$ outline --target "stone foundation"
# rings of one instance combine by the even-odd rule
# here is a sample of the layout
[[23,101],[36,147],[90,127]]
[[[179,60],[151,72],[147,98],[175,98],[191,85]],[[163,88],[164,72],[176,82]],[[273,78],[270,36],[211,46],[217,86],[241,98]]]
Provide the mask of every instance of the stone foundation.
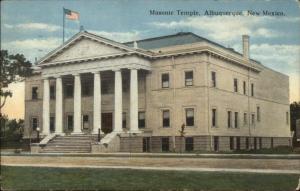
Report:
[[[162,147],[162,138],[167,138],[169,141],[169,152],[186,152],[186,146],[185,137],[178,136],[174,137],[152,136],[150,139],[149,152],[163,152]],[[290,138],[286,137],[273,137],[275,138],[267,137],[248,137],[249,144],[248,149],[258,149],[269,148],[281,146],[290,146]],[[143,150],[143,136],[136,136],[134,137],[120,137],[120,151],[123,152],[147,152]],[[239,137],[239,145],[238,142],[238,137],[233,137],[233,147],[234,148],[230,149],[230,136],[218,136],[219,140],[218,151],[232,151],[240,149],[241,150],[246,150],[247,148],[246,142],[247,137]],[[209,151],[214,149],[214,143],[213,139],[209,136],[191,136],[193,139],[193,151]],[[255,140],[256,138],[256,148],[255,145]],[[272,138],[273,140],[273,146],[272,143]]]

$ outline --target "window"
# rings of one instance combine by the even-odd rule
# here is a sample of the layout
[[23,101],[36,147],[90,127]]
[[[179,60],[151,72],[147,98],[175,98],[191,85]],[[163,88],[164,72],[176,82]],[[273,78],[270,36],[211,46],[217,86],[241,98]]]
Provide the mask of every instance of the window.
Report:
[[246,83],[247,82],[243,81],[243,94],[246,95]]
[[54,132],[55,130],[55,117],[51,116],[50,119],[50,132]]
[[240,137],[236,137],[236,149],[239,150],[240,150]]
[[289,122],[289,112],[286,112],[286,123],[288,126]]
[[89,116],[87,115],[83,115],[82,118],[82,125],[83,129],[88,129],[89,127]]
[[244,113],[243,119],[244,125],[247,125],[248,124],[247,119],[247,113]]
[[93,89],[92,84],[93,86],[92,82],[87,81],[83,83],[81,87],[82,89],[82,96],[91,96],[92,94],[92,87]]
[[246,149],[248,150],[250,145],[249,144],[249,139],[250,138],[246,137]]
[[186,71],[185,74],[185,86],[193,86],[193,71]]
[[219,149],[219,137],[218,136],[214,136],[214,151],[218,151]]
[[257,138],[255,136],[254,141],[254,150],[257,150]]
[[212,109],[212,127],[216,127],[216,109],[214,109],[216,108]]
[[193,145],[194,147],[193,143],[194,145],[193,137],[186,137],[185,140],[185,150],[188,151],[193,151],[194,149],[194,148]]
[[254,127],[255,123],[255,114],[251,114],[251,123]]
[[126,113],[124,113],[126,112],[122,113],[122,128],[126,128]]
[[230,137],[230,150],[234,150],[234,137]]
[[56,86],[52,85],[50,87],[50,99],[55,99],[55,87]]
[[238,81],[235,77],[234,80],[234,92],[238,92]]
[[194,126],[194,109],[193,108],[189,108],[187,109],[186,110],[186,125],[189,126]]
[[228,128],[231,128],[231,111],[227,111],[227,124]]
[[113,79],[105,79],[101,81],[101,93],[104,94],[112,94],[114,91],[114,84]]
[[150,148],[151,142],[150,141],[150,137],[143,137],[143,152],[150,152]]
[[128,91],[130,87],[129,83],[130,81],[131,80],[124,78],[126,79],[122,80],[122,91],[124,92],[128,92]]
[[271,148],[275,147],[274,146],[274,141],[272,136],[271,138]]
[[161,78],[162,88],[169,88],[169,74],[167,73],[163,73],[165,74],[162,74]]
[[68,115],[67,118],[67,127],[68,131],[73,131],[73,115]]
[[235,112],[234,115],[234,127],[237,128],[238,128],[238,112]]
[[161,138],[161,143],[162,151],[166,152],[169,151],[169,138],[167,137],[165,138]]
[[145,128],[145,112],[139,112],[138,115],[138,127],[141,128]]
[[260,119],[260,108],[261,107],[257,106],[257,120],[259,123]]
[[38,118],[36,117],[32,117],[31,120],[31,126],[33,131],[36,131],[38,127]]
[[163,110],[163,127],[168,128],[166,127],[170,127],[170,111],[168,110]]
[[38,87],[32,87],[32,100],[34,100],[38,99]]
[[216,72],[212,71],[214,72],[211,72],[211,73],[212,87],[216,87]]
[[254,96],[254,85],[255,84],[251,83],[251,96]]
[[259,149],[262,149],[262,138],[260,136],[259,141]]
[[65,89],[66,93],[66,97],[71,98],[73,97],[74,89],[74,88],[73,84],[66,84],[66,91]]

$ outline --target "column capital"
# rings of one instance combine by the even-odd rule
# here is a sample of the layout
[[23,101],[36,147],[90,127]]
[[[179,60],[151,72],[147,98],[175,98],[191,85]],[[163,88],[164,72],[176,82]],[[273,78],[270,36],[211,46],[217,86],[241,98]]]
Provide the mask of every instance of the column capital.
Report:
[[132,66],[128,67],[129,70],[139,70],[140,68]]
[[100,71],[95,71],[91,72],[94,74],[100,74]]
[[47,76],[43,76],[42,79],[43,80],[49,80],[51,78]]
[[53,76],[56,80],[58,78],[62,78],[62,75],[55,75]]
[[121,68],[115,68],[111,70],[115,72],[116,72],[120,71],[121,73]]
[[71,74],[74,76],[80,76],[80,73],[73,73],[75,74]]

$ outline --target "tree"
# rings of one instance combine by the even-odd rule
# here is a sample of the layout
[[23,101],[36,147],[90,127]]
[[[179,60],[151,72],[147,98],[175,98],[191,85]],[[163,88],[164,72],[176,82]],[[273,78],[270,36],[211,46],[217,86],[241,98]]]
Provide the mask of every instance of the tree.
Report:
[[24,80],[24,77],[30,76],[32,72],[31,66],[32,66],[31,62],[27,60],[26,59],[23,54],[17,54],[13,55],[13,54],[10,55],[7,50],[1,50],[0,61],[1,59],[0,72],[0,109],[4,107],[6,100],[8,97],[12,97],[12,92],[8,90],[6,90],[2,89],[8,87],[8,85],[14,82],[19,82]]
[[[291,131],[297,132],[296,131],[296,120],[299,119],[300,119],[300,102],[292,102],[294,103],[290,104],[290,127]],[[295,138],[294,136],[294,140],[295,142]]]

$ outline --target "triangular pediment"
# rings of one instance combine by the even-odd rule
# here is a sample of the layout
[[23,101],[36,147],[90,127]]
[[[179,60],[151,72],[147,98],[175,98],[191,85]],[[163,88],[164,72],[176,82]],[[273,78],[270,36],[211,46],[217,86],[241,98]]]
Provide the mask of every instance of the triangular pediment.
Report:
[[99,56],[123,53],[126,51],[115,47],[87,38],[80,38],[82,39],[78,40],[71,45],[55,56],[49,61],[54,62],[63,61],[67,60],[80,59]]
[[105,56],[125,54],[129,52],[137,52],[132,48],[117,42],[89,33],[84,31],[79,33],[66,42],[61,46],[51,52],[41,59],[38,63],[39,64],[51,63],[55,62],[55,63],[68,61],[73,60],[81,60]]

